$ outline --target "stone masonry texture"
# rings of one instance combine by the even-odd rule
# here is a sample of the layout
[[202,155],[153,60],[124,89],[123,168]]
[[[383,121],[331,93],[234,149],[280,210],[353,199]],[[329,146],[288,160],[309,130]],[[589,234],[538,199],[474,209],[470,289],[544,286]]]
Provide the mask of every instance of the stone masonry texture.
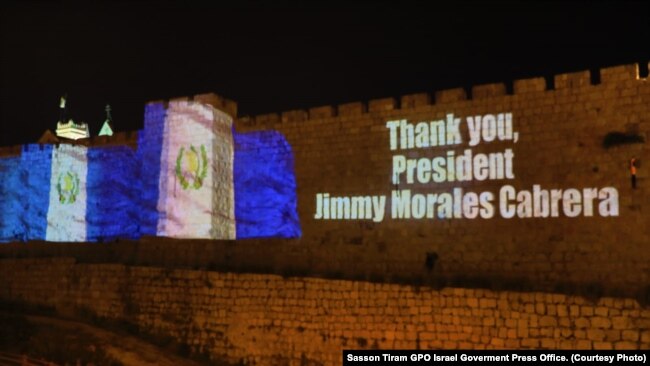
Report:
[[148,333],[169,336],[212,359],[260,365],[339,365],[342,349],[650,349],[650,309],[629,298],[602,298],[595,302],[580,297],[538,292],[515,292],[452,288],[437,290],[428,288],[354,281],[304,278],[284,278],[274,275],[221,273],[216,272],[127,266],[119,264],[80,264],[69,258],[50,259],[0,259],[0,299],[53,307],[63,312],[72,309],[83,309],[103,318],[129,321]]
[[[293,153],[302,236],[298,239],[180,240],[152,237],[101,244],[28,242],[0,244],[0,299],[65,308],[84,308],[101,317],[132,322],[144,331],[171,336],[198,352],[233,362],[245,361],[262,365],[339,365],[342,349],[365,348],[479,349],[484,348],[607,349],[650,349],[650,227],[648,218],[650,155],[650,82],[638,76],[638,65],[624,65],[597,70],[556,75],[551,88],[543,77],[514,81],[510,88],[501,83],[402,96],[255,116],[236,116],[236,104],[213,95],[213,102],[233,117],[236,132],[275,130],[287,138]],[[493,219],[399,220],[315,220],[316,193],[327,192],[333,195],[390,195],[393,151],[389,149],[387,121],[406,119],[411,123],[443,119],[449,112],[461,117],[509,111],[521,139],[517,144],[498,142],[471,147],[474,154],[514,149],[514,180],[472,181],[459,185],[470,191],[496,191],[505,183],[524,190],[536,183],[547,189],[562,188],[615,187],[619,194],[619,216]],[[87,142],[92,145],[139,145],[137,132],[129,132]],[[645,142],[603,147],[604,137],[613,132],[640,136]],[[453,149],[459,154],[468,147],[465,141],[462,145],[404,152],[414,159]],[[629,162],[634,156],[639,162],[636,189],[631,188]],[[150,184],[158,172],[142,170],[142,176],[150,178],[143,195],[157,188]],[[0,148],[1,156],[20,156],[21,147]],[[401,285],[397,283],[438,283],[442,289]],[[442,182],[435,189],[449,192],[458,182]],[[427,193],[432,186],[417,186],[413,192]],[[159,152],[144,150],[143,154],[154,156]]]
[[[614,289],[631,294],[646,291],[650,285],[650,224],[646,206],[650,199],[648,167],[641,165],[637,172],[637,189],[631,189],[629,161],[634,157],[646,162],[650,156],[650,82],[638,76],[637,65],[625,65],[599,70],[600,83],[593,85],[588,71],[556,75],[551,89],[543,78],[515,80],[512,94],[506,94],[505,84],[482,85],[473,87],[470,100],[464,88],[404,96],[398,109],[395,99],[390,98],[309,109],[307,120],[264,116],[238,119],[236,126],[240,131],[275,128],[287,138],[295,154],[299,214],[303,231],[302,239],[292,245],[268,246],[261,242],[254,244],[269,262],[278,257],[279,267],[293,267],[300,272],[321,274],[338,273],[349,278],[443,277],[459,283],[483,279],[530,284],[535,289],[557,290],[564,287],[597,285],[604,289]],[[512,111],[514,125],[520,136],[518,144],[495,142],[472,147],[473,153],[487,153],[513,148],[515,179],[444,183],[410,186],[414,193],[447,192],[456,187],[475,192],[488,191],[497,192],[502,185],[509,184],[519,189],[530,189],[534,183],[546,188],[616,187],[619,194],[620,213],[615,217],[500,218],[485,219],[409,220],[384,219],[380,224],[367,220],[314,220],[317,193],[327,192],[332,196],[387,195],[395,186],[391,181],[392,156],[403,152],[389,150],[387,121],[406,119],[411,123],[444,119],[447,113],[462,117]],[[646,142],[604,148],[603,139],[611,132],[631,133],[642,137]],[[468,146],[466,140],[459,146],[406,150],[407,158],[430,157],[452,149],[459,155]],[[425,269],[427,254],[436,258],[432,269]],[[461,134],[467,136],[466,125]]]
[[[254,272],[292,273],[339,278],[395,281],[441,279],[450,284],[471,287],[508,283],[532,290],[563,291],[582,286],[604,293],[647,296],[650,286],[650,231],[646,203],[650,201],[648,174],[650,115],[650,82],[638,76],[638,65],[624,65],[597,70],[600,82],[594,85],[589,71],[556,75],[551,89],[544,78],[514,80],[511,95],[501,83],[475,86],[469,93],[463,88],[389,98],[251,117],[235,117],[234,124],[237,132],[276,130],[286,137],[294,153],[299,215],[302,237],[289,240],[246,240],[233,242],[175,241],[157,237],[110,248],[89,248],[71,245],[56,247],[16,244],[0,245],[0,255],[71,256],[81,261],[110,260],[128,258],[135,264],[206,267]],[[521,135],[518,144],[495,142],[472,147],[473,153],[486,153],[513,148],[515,180],[464,181],[460,186],[467,191],[496,191],[505,184],[529,191],[534,183],[546,189],[564,188],[615,187],[619,194],[619,212],[617,217],[577,217],[492,219],[400,220],[388,218],[378,223],[367,220],[315,220],[316,193],[328,192],[332,195],[390,195],[393,151],[389,151],[387,121],[405,119],[412,123],[442,119],[449,112],[461,117],[511,111],[515,130]],[[604,137],[611,132],[630,133],[642,137],[646,142],[603,147]],[[214,95],[197,95],[194,100],[213,102],[216,107],[236,116],[236,104]],[[114,140],[93,138],[89,144],[137,144],[137,133],[116,133]],[[468,147],[466,141],[462,145],[405,152],[416,157],[423,157],[453,149],[459,154]],[[420,185],[413,188],[413,192],[449,191],[460,182],[446,182],[434,185]],[[629,160],[634,157],[641,163],[637,173],[637,190],[630,186]],[[20,149],[9,147],[2,149],[2,155],[20,154]],[[143,172],[144,180],[150,182],[157,175]],[[426,258],[435,258],[429,267]]]

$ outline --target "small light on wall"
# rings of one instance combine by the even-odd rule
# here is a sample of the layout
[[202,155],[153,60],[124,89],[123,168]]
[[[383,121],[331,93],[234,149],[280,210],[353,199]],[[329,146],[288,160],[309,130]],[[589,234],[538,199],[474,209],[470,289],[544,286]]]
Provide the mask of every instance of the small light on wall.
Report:
[[633,189],[636,189],[636,176],[638,164],[638,160],[637,162],[636,158],[633,158],[631,159],[630,160],[630,168],[631,184]]

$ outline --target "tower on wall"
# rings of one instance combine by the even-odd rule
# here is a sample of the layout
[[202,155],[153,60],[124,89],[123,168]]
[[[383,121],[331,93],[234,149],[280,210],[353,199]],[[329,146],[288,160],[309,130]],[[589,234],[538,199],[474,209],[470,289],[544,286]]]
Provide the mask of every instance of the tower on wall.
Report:
[[59,120],[57,123],[56,136],[74,140],[82,139],[90,137],[88,126],[87,124],[82,122],[78,123],[74,122],[71,118],[67,120],[66,96],[62,96],[60,102],[60,107],[61,111]]
[[[175,99],[168,102],[159,124],[155,128],[162,129],[160,157],[156,159],[160,164],[159,193],[157,207],[159,217],[156,235],[179,238],[236,239],[233,168],[234,152],[232,126],[234,117],[218,108],[221,104],[221,98],[215,95],[209,94],[196,96],[191,100],[184,98]],[[152,164],[149,160],[144,164]]]

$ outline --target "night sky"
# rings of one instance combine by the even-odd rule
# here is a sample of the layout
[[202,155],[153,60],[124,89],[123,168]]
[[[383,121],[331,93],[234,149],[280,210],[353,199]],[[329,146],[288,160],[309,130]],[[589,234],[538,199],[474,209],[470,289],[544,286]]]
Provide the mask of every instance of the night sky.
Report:
[[1,92],[0,145],[35,142],[46,129],[55,129],[59,113],[59,96],[67,92],[70,117],[90,124],[91,134],[96,135],[104,119],[104,104],[111,103],[116,131],[142,129],[144,102],[213,91],[239,103],[239,116],[267,113],[444,89],[648,61],[650,53],[650,2],[611,2],[552,3],[506,2],[486,4],[471,2],[440,6],[438,2],[382,2],[340,3],[238,2],[234,5],[186,2],[107,2],[100,5],[83,2],[3,2],[1,6]]

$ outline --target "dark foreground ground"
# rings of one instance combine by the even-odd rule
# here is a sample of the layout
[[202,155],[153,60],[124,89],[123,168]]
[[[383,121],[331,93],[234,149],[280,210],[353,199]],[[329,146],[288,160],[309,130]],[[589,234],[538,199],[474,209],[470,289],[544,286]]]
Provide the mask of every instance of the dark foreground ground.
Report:
[[182,350],[158,346],[151,343],[115,329],[107,330],[76,321],[59,319],[47,316],[25,314],[20,312],[0,312],[0,353],[7,353],[18,356],[26,355],[31,359],[42,360],[60,365],[106,365],[110,366],[129,365],[161,365],[200,366],[201,362],[188,359],[179,355]]

